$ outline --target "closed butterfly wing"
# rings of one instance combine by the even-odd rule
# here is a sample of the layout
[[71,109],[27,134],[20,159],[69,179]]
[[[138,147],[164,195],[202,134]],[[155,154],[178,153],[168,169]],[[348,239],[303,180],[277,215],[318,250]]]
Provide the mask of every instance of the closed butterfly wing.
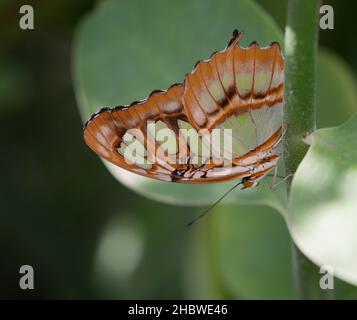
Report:
[[246,48],[240,47],[239,43],[242,33],[234,32],[232,39],[225,50],[214,53],[210,59],[198,62],[192,72],[186,76],[183,98],[183,106],[189,122],[196,130],[228,129],[232,131],[232,167],[215,168],[210,174],[226,172],[228,178],[242,167],[249,167],[250,176],[245,179],[245,187],[249,187],[259,180],[276,165],[280,154],[276,148],[281,139],[284,83],[284,62],[279,44],[274,42],[270,47],[262,48],[255,43]]
[[[276,147],[281,138],[284,76],[284,64],[279,45],[275,43],[266,48],[261,48],[254,43],[248,48],[241,48],[239,44],[241,33],[235,32],[232,39],[226,49],[216,53],[208,60],[199,62],[192,73],[187,75],[183,85],[177,84],[162,92],[154,91],[146,100],[134,103],[129,106],[101,110],[90,119],[85,126],[84,137],[87,144],[99,155],[109,161],[132,172],[160,180],[189,183],[205,183],[221,181],[236,178],[243,178],[245,187],[253,186],[273,168],[277,165],[279,154]],[[218,160],[204,149],[215,149],[221,156],[225,151],[219,139],[206,139],[215,129],[232,132],[231,139],[230,161],[225,157]],[[171,133],[171,143],[170,148],[165,140]],[[161,129],[167,129],[165,134],[159,137]]]
[[171,173],[177,169],[177,165],[170,163],[170,157],[173,159],[177,152],[175,151],[173,155],[165,155],[162,151],[161,145],[157,140],[154,132],[165,127],[175,134],[175,141],[178,133],[178,121],[185,118],[181,101],[183,92],[183,88],[182,84],[175,84],[166,91],[153,91],[145,100],[132,103],[131,105],[112,108],[103,108],[89,119],[85,125],[84,136],[85,141],[90,148],[103,158],[125,169],[138,174],[162,180],[167,180],[171,181]]

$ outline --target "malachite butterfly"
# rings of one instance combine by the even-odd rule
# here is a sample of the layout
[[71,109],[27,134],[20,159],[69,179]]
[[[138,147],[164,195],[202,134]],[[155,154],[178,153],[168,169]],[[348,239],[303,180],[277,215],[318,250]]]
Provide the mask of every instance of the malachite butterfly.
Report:
[[110,162],[132,172],[159,180],[184,183],[210,183],[240,178],[244,188],[255,186],[272,169],[276,167],[280,155],[279,146],[282,136],[282,124],[284,81],[284,61],[279,44],[275,42],[268,47],[262,48],[254,42],[247,48],[240,47],[239,41],[243,34],[235,30],[225,50],[213,53],[210,59],[198,62],[192,72],[187,74],[183,83],[173,85],[165,91],[155,90],[144,100],[134,102],[130,105],[101,109],[90,118],[85,125],[84,138],[88,146],[100,156]]

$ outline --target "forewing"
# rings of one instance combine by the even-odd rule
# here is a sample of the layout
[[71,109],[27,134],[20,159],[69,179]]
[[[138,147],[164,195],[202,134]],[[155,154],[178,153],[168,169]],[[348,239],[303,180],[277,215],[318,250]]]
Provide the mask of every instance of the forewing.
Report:
[[239,157],[257,148],[270,138],[282,126],[283,93],[284,89],[284,62],[279,44],[274,43],[264,49],[253,43],[247,48],[242,48],[239,44],[241,33],[236,32],[226,49],[213,54],[210,59],[198,62],[193,72],[187,75],[185,81],[185,88],[183,96],[183,106],[189,122],[198,130],[219,128],[232,129],[234,157]]

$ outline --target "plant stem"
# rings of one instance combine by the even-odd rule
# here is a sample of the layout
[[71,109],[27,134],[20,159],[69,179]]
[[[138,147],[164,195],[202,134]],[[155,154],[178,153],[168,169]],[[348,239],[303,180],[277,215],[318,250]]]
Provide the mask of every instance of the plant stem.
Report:
[[333,290],[328,289],[322,290],[319,285],[320,279],[324,275],[319,273],[319,268],[314,264],[306,257],[300,251],[292,241],[291,249],[292,249],[293,272],[295,288],[299,299],[334,299],[334,294]]
[[285,74],[285,108],[284,121],[287,126],[287,131],[284,138],[285,148],[285,162],[287,174],[294,173],[308,150],[308,146],[302,139],[315,129],[315,84],[316,60],[318,41],[318,16],[320,0],[289,0],[287,23],[285,34],[285,55],[286,59]]
[[[315,90],[316,59],[318,46],[319,14],[320,0],[289,0],[288,7],[287,25],[285,32],[285,56],[286,60],[285,73],[285,102],[284,125],[287,129],[284,139],[284,143],[285,151],[284,155],[286,175],[293,174],[304,157],[308,149],[308,145],[302,140],[315,129],[315,101],[316,97]],[[311,299],[326,298],[326,292],[320,289],[319,284],[320,275],[319,270],[311,261],[306,258],[294,244],[292,244],[292,254],[294,279],[299,298],[304,299]],[[288,194],[290,191],[291,178],[287,184]]]

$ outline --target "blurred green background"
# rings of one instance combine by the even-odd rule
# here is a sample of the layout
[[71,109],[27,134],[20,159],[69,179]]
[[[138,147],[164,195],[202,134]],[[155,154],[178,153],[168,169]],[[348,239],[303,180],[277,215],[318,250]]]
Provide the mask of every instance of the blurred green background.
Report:
[[[72,77],[73,37],[79,22],[85,15],[105,1],[81,0],[26,1],[35,9],[35,31],[24,31],[19,28],[19,9],[23,2],[2,0],[0,5],[0,160],[2,168],[0,194],[0,298],[89,298],[146,298],[150,299],[213,298],[294,298],[290,260],[290,246],[288,232],[281,217],[272,209],[255,206],[220,206],[215,213],[193,228],[186,229],[185,224],[202,209],[171,206],[149,200],[136,194],[117,182],[99,160],[85,145],[82,138],[82,123],[75,98]],[[326,1],[335,9],[335,30],[320,31],[320,45],[329,49],[319,64],[331,66],[331,60],[336,62],[329,70],[322,69],[319,85],[326,89],[332,83],[322,84],[328,78],[343,73],[343,80],[351,91],[356,89],[351,79],[357,70],[357,48],[351,37],[356,1]],[[285,24],[286,0],[261,0],[257,2],[272,16],[283,30]],[[20,265],[31,264],[35,271],[35,290],[23,291],[18,287]],[[333,115],[326,112],[318,120],[319,126],[339,125],[350,114],[341,110]],[[339,281],[338,285],[340,297],[351,297],[354,288]],[[146,13],[138,11],[137,20]],[[230,225],[240,226],[233,230]],[[206,6],[203,0],[198,5]]]

